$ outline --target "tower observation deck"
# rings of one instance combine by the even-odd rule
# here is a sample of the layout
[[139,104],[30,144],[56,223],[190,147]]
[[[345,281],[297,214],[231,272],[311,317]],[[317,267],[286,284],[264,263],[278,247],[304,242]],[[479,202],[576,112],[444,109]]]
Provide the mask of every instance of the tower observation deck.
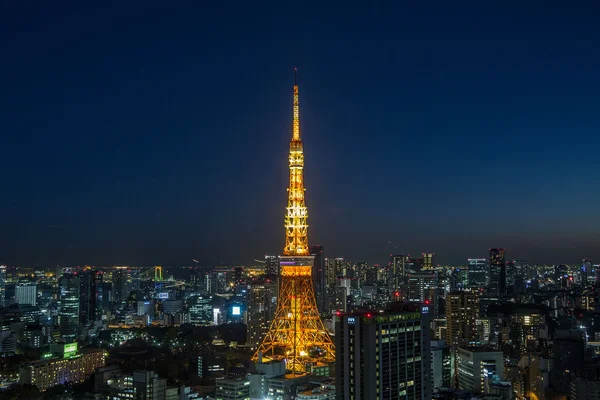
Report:
[[312,366],[330,363],[335,360],[335,351],[333,343],[320,318],[316,303],[312,277],[312,269],[315,258],[309,254],[307,231],[308,226],[307,221],[308,214],[305,202],[305,192],[303,176],[304,162],[303,146],[300,134],[299,111],[299,93],[295,78],[293,90],[293,129],[289,152],[289,161],[290,181],[288,191],[288,202],[285,218],[285,246],[280,261],[281,283],[276,312],[270,327],[252,360],[285,360],[287,369],[293,373],[301,373],[309,371]]

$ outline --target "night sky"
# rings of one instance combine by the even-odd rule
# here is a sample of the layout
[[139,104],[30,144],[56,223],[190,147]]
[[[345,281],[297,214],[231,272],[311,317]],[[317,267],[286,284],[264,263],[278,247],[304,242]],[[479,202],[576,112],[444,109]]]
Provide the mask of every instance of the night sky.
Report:
[[386,263],[390,253],[434,251],[440,263],[464,263],[467,257],[486,257],[489,247],[506,247],[508,258],[520,258],[539,263],[577,263],[584,255],[599,263],[600,197],[600,6],[591,1],[522,2],[478,1],[457,5],[447,1],[391,1],[367,7],[370,2],[280,2],[258,7],[264,2],[182,2],[151,1],[79,2],[5,1],[0,7],[0,152],[0,264],[35,266],[91,264],[190,264],[193,257],[206,265],[248,263],[267,254],[280,254],[284,243],[283,219],[286,202],[288,144],[291,134],[293,67],[299,70],[301,130],[304,142],[310,243],[324,245],[326,256]]

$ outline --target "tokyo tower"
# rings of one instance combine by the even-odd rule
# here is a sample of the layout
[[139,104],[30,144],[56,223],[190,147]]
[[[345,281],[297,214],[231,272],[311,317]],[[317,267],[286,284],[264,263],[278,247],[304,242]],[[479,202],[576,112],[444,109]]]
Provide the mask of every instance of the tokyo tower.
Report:
[[285,217],[285,229],[286,239],[283,254],[280,258],[280,273],[281,283],[276,313],[269,329],[253,358],[254,362],[261,358],[268,360],[285,360],[287,369],[295,373],[309,372],[311,367],[330,363],[335,360],[335,351],[333,343],[320,318],[316,303],[312,277],[314,257],[309,254],[307,232],[307,208],[305,202],[305,190],[303,182],[304,155],[302,141],[300,136],[298,87],[295,80],[293,90],[293,133],[289,151],[289,161],[290,181],[288,191],[288,204]]

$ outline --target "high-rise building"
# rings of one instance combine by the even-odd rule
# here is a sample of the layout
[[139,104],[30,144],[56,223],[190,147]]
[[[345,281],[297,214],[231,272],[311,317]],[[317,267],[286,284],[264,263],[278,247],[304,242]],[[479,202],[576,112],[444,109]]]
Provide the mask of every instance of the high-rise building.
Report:
[[0,307],[5,307],[6,305],[6,266],[4,265],[0,265]]
[[240,379],[228,379],[218,380],[216,386],[215,400],[250,400],[250,382],[249,380],[238,378]]
[[83,382],[93,374],[96,368],[105,366],[105,350],[101,349],[83,349],[78,352],[76,342],[62,345],[67,349],[74,349],[74,351],[66,351],[62,352],[62,357],[53,357],[21,364],[20,367],[19,380],[21,384],[36,385],[40,391],[44,391],[51,387],[63,384],[67,382],[77,383]]
[[265,255],[265,270],[266,274],[276,276],[278,276],[280,267],[279,262],[279,256],[269,255]]
[[79,276],[81,282],[80,293],[80,305],[79,310],[80,316],[80,324],[85,325],[98,319],[98,296],[99,288],[101,288],[102,282],[102,272],[95,270],[84,270]]
[[336,316],[336,399],[374,400],[381,399],[431,399],[431,377],[429,325],[427,315],[421,312],[419,304],[410,304],[395,310],[380,312],[376,311],[344,314]]
[[596,380],[586,379],[582,378],[578,378],[571,382],[571,392],[570,390],[571,399],[580,400],[593,400],[600,399],[600,381]]
[[256,349],[263,339],[268,331],[274,318],[277,304],[276,299],[276,282],[270,279],[266,279],[261,281],[256,281],[248,284],[248,288],[247,313],[248,317],[247,322],[247,343],[252,349]]
[[551,381],[558,392],[564,394],[568,394],[571,389],[571,382],[583,374],[584,368],[582,361],[585,357],[586,341],[585,332],[578,330],[570,330],[556,329],[553,343],[553,364],[551,370]]
[[280,273],[281,281],[275,318],[253,358],[254,362],[263,357],[267,360],[286,360],[286,368],[294,373],[303,373],[309,370],[329,366],[335,359],[334,345],[321,320],[316,302],[312,276],[314,257],[310,255],[308,244],[307,225],[308,214],[305,199],[305,192],[303,175],[304,163],[303,144],[300,135],[298,86],[294,84],[293,99],[293,132],[289,150],[289,168],[290,178],[288,192],[288,204],[284,223],[285,231],[285,244],[283,254],[280,258]]
[[189,308],[190,318],[190,322],[195,325],[199,325],[204,326],[212,325],[214,316],[213,314],[212,297],[210,296],[198,296],[189,300],[192,302]]
[[452,376],[453,378],[454,358],[454,353],[448,345],[443,341],[431,341],[431,369],[432,387],[434,391],[444,388],[450,388],[454,386]]
[[334,287],[338,278],[344,277],[345,268],[345,264],[344,258],[335,258],[333,259],[325,259],[326,267],[326,283],[328,287]]
[[30,283],[24,284],[23,283],[15,285],[15,303],[24,305],[27,304],[34,306],[37,304],[37,285],[34,283]]
[[431,295],[431,289],[435,289],[437,286],[437,276],[436,272],[431,270],[408,274],[409,290],[409,301],[422,302],[426,300],[432,300]]
[[486,259],[476,258],[469,258],[468,261],[468,286],[475,289],[485,288],[487,286],[488,278],[488,268]]
[[408,256],[403,255],[391,255],[390,260],[388,278],[388,286],[390,293],[393,293],[400,290],[405,281],[407,273],[406,268],[406,264],[409,258]]
[[420,258],[414,258],[408,257],[406,262],[405,265],[405,269],[406,273],[411,273],[420,272],[422,269],[422,259]]
[[154,371],[140,370],[133,371],[133,386],[136,400],[145,400],[166,399],[166,394],[167,386],[165,378],[160,378]]
[[510,317],[510,337],[512,345],[517,349],[521,348],[525,349],[528,341],[534,341],[538,339],[540,330],[545,328],[546,326],[545,316],[536,310],[520,309]]
[[485,389],[486,383],[491,383],[491,381],[501,381],[504,375],[503,354],[502,352],[480,347],[461,347],[456,349],[456,359],[458,388],[464,390],[468,390],[474,393],[486,393]]
[[421,262],[421,266],[422,270],[429,270],[434,268],[434,253],[422,253]]
[[506,290],[509,291],[514,289],[516,284],[517,272],[516,267],[514,261],[508,261],[507,260],[505,269],[506,275]]
[[588,282],[592,283],[595,279],[595,274],[593,270],[592,263],[592,259],[588,258],[584,258],[583,257],[581,270],[582,282],[586,286]]
[[79,300],[80,294],[80,278],[73,274],[65,273],[59,280],[59,319],[60,331],[62,338],[66,341],[76,341],[79,327],[79,308],[80,304]]
[[469,283],[468,285],[469,277],[469,272],[470,272],[468,268],[461,267],[457,267],[451,269],[450,276],[450,288],[452,291],[463,290],[469,287]]
[[490,296],[501,296],[505,294],[506,290],[506,273],[505,250],[498,248],[492,248],[489,253],[489,283],[488,287]]
[[446,342],[451,345],[456,346],[468,346],[474,342],[478,335],[476,321],[478,317],[479,307],[478,297],[476,293],[471,291],[459,291],[449,293],[446,298]]
[[316,297],[317,305],[320,314],[326,313],[327,298],[326,273],[324,251],[323,246],[319,245],[309,246],[309,252],[314,258],[314,262],[312,274],[313,276],[313,283]]
[[113,303],[119,306],[125,303],[129,295],[130,290],[131,286],[131,281],[129,271],[129,267],[125,266],[118,266],[114,268],[112,275],[112,299]]

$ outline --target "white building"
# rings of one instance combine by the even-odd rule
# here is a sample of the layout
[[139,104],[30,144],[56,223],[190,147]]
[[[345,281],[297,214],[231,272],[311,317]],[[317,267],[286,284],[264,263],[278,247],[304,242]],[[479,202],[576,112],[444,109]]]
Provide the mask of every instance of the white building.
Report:
[[216,394],[215,396],[216,400],[250,400],[250,396],[249,392],[250,386],[250,381],[243,379],[226,379],[222,380],[216,380]]
[[17,304],[28,304],[36,307],[37,301],[37,284],[19,284],[15,286],[15,300]]
[[486,384],[489,380],[498,381],[503,381],[503,356],[502,352],[492,351],[485,351],[489,349],[473,347],[474,348],[457,348],[456,353],[456,359],[458,382],[458,388],[464,390],[468,390],[474,393],[485,393]]

